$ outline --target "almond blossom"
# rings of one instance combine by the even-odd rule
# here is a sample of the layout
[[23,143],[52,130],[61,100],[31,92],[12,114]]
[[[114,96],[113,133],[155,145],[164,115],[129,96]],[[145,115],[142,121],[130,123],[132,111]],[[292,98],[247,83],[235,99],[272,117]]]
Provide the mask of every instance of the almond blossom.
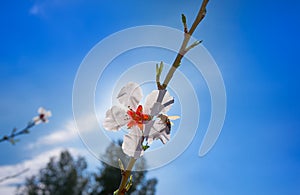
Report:
[[139,104],[143,96],[142,91],[138,84],[133,82],[130,82],[122,88],[117,96],[120,105],[114,106],[106,112],[106,116],[103,122],[103,126],[106,130],[117,131],[126,126],[129,132],[124,137],[122,148],[126,155],[136,158],[142,156],[144,151],[143,142],[147,140],[147,146],[152,143],[153,140],[160,139],[164,145],[170,138],[170,130],[165,122],[158,116],[161,114],[166,114],[169,110],[174,101],[173,97],[171,97],[167,91],[153,90],[146,98],[144,106]]
[[33,117],[31,121],[30,120],[26,127],[21,130],[18,131],[16,128],[13,129],[9,135],[4,135],[1,139],[0,137],[0,142],[8,141],[12,144],[14,145],[15,143],[19,141],[19,139],[16,139],[14,138],[23,134],[28,134],[30,133],[30,129],[41,122],[46,123],[50,120],[47,119],[52,115],[51,111],[48,111],[46,110],[42,107],[41,106],[38,110],[38,116]]
[[42,122],[44,123],[48,123],[49,120],[47,119],[52,116],[52,115],[51,111],[47,110],[42,107],[41,106],[38,110],[38,114],[40,115],[34,117],[32,120],[34,124],[35,125],[36,125]]

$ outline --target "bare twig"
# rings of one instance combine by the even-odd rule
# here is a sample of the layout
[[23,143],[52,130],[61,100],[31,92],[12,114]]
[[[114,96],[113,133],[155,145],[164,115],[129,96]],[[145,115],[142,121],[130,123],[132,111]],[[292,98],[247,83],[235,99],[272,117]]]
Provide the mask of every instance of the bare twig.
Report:
[[126,193],[126,189],[125,189],[128,179],[131,174],[131,171],[136,161],[136,159],[132,157],[131,157],[125,171],[122,172],[122,177],[120,185],[118,191],[117,189],[117,194],[120,195],[124,195]]
[[[195,44],[190,45],[192,46],[187,47],[187,45],[192,35],[200,22],[202,21],[206,14],[206,7],[208,3],[209,0],[203,0],[202,4],[200,8],[196,18],[193,23],[191,28],[188,31],[184,30],[185,31],[184,35],[184,39],[182,43],[181,47],[167,75],[161,88],[162,89],[166,89],[167,86],[172,78],[174,73],[176,70],[180,65],[182,59],[187,52],[192,48],[196,46]],[[185,24],[186,20],[185,16],[183,15],[182,14],[183,25],[184,23],[184,28],[187,28],[187,25]],[[201,43],[200,41],[198,44]]]
[[201,43],[202,43],[202,39],[201,41],[196,41],[185,49],[186,53],[190,50],[195,47]]
[[161,62],[160,65],[156,64],[156,81],[158,89],[160,89],[162,87],[160,82],[160,78],[163,68],[163,62]]
[[183,13],[182,16],[182,22],[184,26],[184,33],[188,33],[188,29],[186,21],[186,17]]
[[10,135],[6,135],[1,138],[0,141],[1,142],[8,141],[12,144],[14,145],[18,140],[15,140],[15,137],[20,136],[18,135],[26,134],[30,133],[29,129],[36,125],[40,124],[41,123],[46,123],[48,122],[48,118],[52,115],[51,112],[52,111],[47,110],[49,111],[46,110],[42,107],[41,106],[38,110],[38,116],[36,116],[28,123],[26,127],[19,131],[18,132],[16,128],[15,127],[12,131]]
[[35,123],[33,122],[29,122],[27,126],[23,129],[17,132],[18,131],[14,128],[11,133],[10,135],[6,135],[1,138],[0,141],[1,142],[8,141],[12,144],[16,144],[14,143],[18,140],[15,140],[15,136],[16,137],[23,134],[27,134],[31,131],[28,130],[33,127],[34,125],[35,127]]
[[200,22],[202,21],[206,14],[206,7],[209,1],[210,0],[203,0],[203,1],[197,16],[195,20],[192,25],[192,26],[189,31],[188,34],[191,36],[197,27]]
[[13,175],[7,176],[3,178],[0,179],[0,183],[5,181],[9,179],[15,178],[23,174],[24,174],[24,173],[29,171],[29,168],[27,168]]

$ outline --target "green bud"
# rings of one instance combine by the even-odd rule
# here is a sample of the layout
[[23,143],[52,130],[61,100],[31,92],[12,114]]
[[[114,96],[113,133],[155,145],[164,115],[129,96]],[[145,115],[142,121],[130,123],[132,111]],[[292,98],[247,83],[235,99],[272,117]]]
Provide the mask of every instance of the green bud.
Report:
[[121,160],[122,159],[118,159],[120,169],[122,170],[120,171],[125,171],[124,165],[123,164]]
[[145,152],[148,148],[149,148],[151,147],[147,145],[143,145],[142,147]]
[[163,62],[161,61],[159,69],[159,72],[161,75],[163,68],[164,65]]
[[132,175],[130,175],[129,181],[126,186],[125,188],[126,192],[128,192],[133,183],[132,180]]
[[182,16],[182,21],[185,25],[186,21],[186,17],[183,13],[181,16]]

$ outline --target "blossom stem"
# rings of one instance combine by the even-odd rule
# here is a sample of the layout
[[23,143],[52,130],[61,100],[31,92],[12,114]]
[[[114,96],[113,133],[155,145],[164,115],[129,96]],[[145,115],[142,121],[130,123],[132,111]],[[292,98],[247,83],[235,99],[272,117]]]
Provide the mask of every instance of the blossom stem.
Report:
[[27,134],[29,133],[29,129],[33,127],[35,124],[34,122],[30,122],[25,128],[17,132],[15,131],[17,130],[13,129],[11,134],[10,135],[6,135],[1,138],[0,141],[1,142],[8,141],[12,143],[13,145],[15,140],[13,139],[18,136],[23,134]]
[[[203,0],[197,16],[189,30],[188,29],[185,16],[183,21],[184,25],[184,39],[181,46],[179,51],[167,75],[166,76],[164,81],[162,85],[160,83],[160,76],[161,72],[159,72],[159,68],[161,67],[162,70],[162,66],[159,67],[157,66],[157,70],[156,79],[157,85],[159,92],[159,96],[157,100],[157,103],[161,103],[165,94],[165,91],[176,70],[180,65],[182,59],[187,52],[194,47],[200,43],[195,43],[190,46],[188,46],[189,41],[192,35],[200,22],[202,21],[206,14],[206,7],[208,3],[209,0]],[[131,157],[127,166],[126,170],[122,171],[122,177],[120,185],[117,191],[116,191],[118,195],[124,195],[126,192],[126,188],[125,188],[132,169],[136,161],[136,159],[132,157]],[[145,133],[146,138],[149,132],[143,132]]]
[[190,29],[188,30],[186,29],[187,27],[185,23],[184,26],[185,28],[184,33],[184,39],[182,43],[181,47],[172,65],[172,66],[167,74],[163,84],[159,90],[162,89],[166,89],[176,70],[180,65],[181,61],[184,56],[192,47],[187,47],[187,45],[192,35],[200,22],[202,21],[206,14],[206,7],[208,3],[209,0],[203,0],[202,4],[200,8],[196,18],[193,23]]
[[131,171],[136,161],[136,159],[132,157],[131,157],[125,171],[122,172],[122,177],[120,185],[118,189],[118,195],[124,195],[126,193],[126,189],[125,189],[129,176],[131,175]]

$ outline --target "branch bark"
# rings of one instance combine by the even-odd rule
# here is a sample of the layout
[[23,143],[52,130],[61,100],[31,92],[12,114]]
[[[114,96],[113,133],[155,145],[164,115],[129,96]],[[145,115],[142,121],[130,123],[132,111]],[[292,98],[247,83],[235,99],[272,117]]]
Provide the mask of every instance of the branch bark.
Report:
[[126,189],[125,188],[129,177],[131,173],[131,171],[136,161],[136,159],[132,157],[131,157],[128,164],[126,168],[126,170],[122,171],[122,177],[120,185],[118,191],[118,195],[125,195],[126,191]]
[[184,39],[181,46],[179,51],[165,79],[163,85],[158,84],[158,89],[161,90],[166,89],[169,83],[172,78],[174,73],[176,70],[180,65],[181,61],[184,56],[189,50],[190,47],[187,47],[187,45],[192,35],[199,24],[204,18],[206,14],[206,7],[209,1],[210,0],[203,0],[203,1],[199,10],[197,16],[192,25],[190,29],[186,32],[186,25],[184,24],[185,33],[184,34]]

